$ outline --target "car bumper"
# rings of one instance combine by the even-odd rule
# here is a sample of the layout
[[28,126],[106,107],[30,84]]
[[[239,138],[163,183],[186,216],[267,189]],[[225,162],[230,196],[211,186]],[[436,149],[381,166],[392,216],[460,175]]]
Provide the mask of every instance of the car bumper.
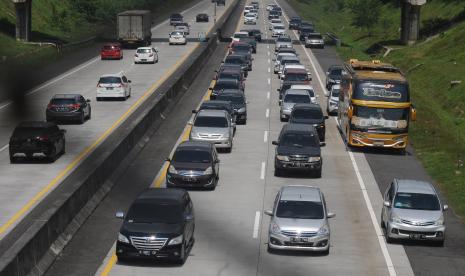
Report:
[[186,44],[186,41],[188,40],[182,39],[170,39],[169,42],[171,44]]
[[9,150],[10,156],[14,156],[17,154],[23,154],[27,155],[38,154],[42,154],[47,155],[51,153],[52,149],[53,148],[46,145],[40,145],[22,146],[18,146],[10,145]]
[[172,186],[181,187],[209,187],[215,184],[215,175],[211,174],[210,175],[192,176],[185,176],[172,174],[168,173],[166,176],[166,180],[168,185]]
[[103,90],[101,91],[97,90],[96,97],[101,98],[111,98],[126,97],[125,91],[122,89],[115,89],[111,90]]
[[119,258],[129,258],[152,259],[177,259],[181,256],[182,252],[182,244],[168,246],[167,244],[159,250],[155,252],[150,252],[150,254],[144,254],[142,250],[139,250],[130,244],[128,244],[117,241],[116,250],[116,256]]
[[80,120],[82,117],[82,113],[84,112],[55,112],[47,110],[46,112],[46,116],[47,120]]
[[269,238],[268,242],[270,248],[277,250],[282,250],[305,251],[312,251],[316,252],[327,251],[330,245],[330,235],[318,236],[308,238],[308,242],[302,243],[293,243],[288,236],[271,233],[269,233]]
[[440,241],[444,240],[445,236],[445,225],[437,226],[414,226],[402,224],[398,223],[390,222],[387,227],[387,233],[390,238],[398,239],[413,240],[425,240]]
[[219,139],[217,140],[200,138],[196,137],[190,137],[190,140],[193,141],[198,141],[209,142],[215,145],[216,148],[231,148],[232,144],[232,141],[228,139]]
[[155,60],[155,57],[148,57],[146,58],[134,58],[134,62],[137,63],[147,63],[145,62],[150,63],[155,62],[156,58]]
[[255,25],[256,23],[256,21],[252,21],[248,20],[250,21],[244,21],[244,24],[250,24]]
[[121,54],[117,53],[118,54],[101,54],[101,59],[117,59],[121,58]]
[[305,43],[305,46],[310,47],[324,47],[325,44],[323,43]]

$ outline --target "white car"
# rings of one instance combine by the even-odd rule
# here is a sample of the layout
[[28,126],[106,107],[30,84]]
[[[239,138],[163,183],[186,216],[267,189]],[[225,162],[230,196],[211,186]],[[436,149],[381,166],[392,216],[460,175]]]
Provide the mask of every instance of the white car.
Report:
[[332,86],[328,96],[327,99],[327,111],[328,115],[334,114],[338,112],[339,95],[340,91],[340,84],[336,84]]
[[311,33],[306,37],[305,42],[305,47],[308,48],[324,48],[325,44],[324,40],[321,34],[319,33]]
[[297,55],[293,53],[279,53],[276,57],[276,59],[273,59],[274,63],[274,73],[278,73],[279,71],[281,60],[284,57],[297,57]]
[[116,74],[110,74],[102,75],[99,80],[97,86],[97,91],[96,96],[97,102],[105,98],[121,98],[126,99],[131,96],[131,81],[127,79],[123,72]]
[[313,87],[314,86],[308,85],[293,85],[289,88],[295,90],[305,90],[309,94],[311,98],[311,102],[317,104],[318,104],[317,100],[319,96],[315,94]]
[[252,6],[245,6],[244,9],[244,13],[243,14],[245,15],[251,11],[254,7]]
[[232,40],[235,41],[240,41],[241,38],[247,38],[249,37],[249,33],[247,32],[242,31],[238,32],[235,32],[233,36],[232,35]]
[[269,30],[272,30],[274,25],[281,24],[283,24],[281,19],[271,19],[270,21]]
[[244,16],[244,24],[250,24],[255,25],[257,23],[257,19],[254,14],[249,13]]
[[142,63],[150,63],[155,64],[153,63],[158,63],[158,50],[157,48],[147,47],[138,47],[134,56],[134,62],[135,64]]
[[269,11],[270,11],[276,6],[278,5],[274,4],[269,4],[266,6],[266,10]]
[[302,69],[306,70],[310,80],[311,80],[311,74],[305,66],[301,64],[294,64],[290,63],[292,64],[287,64],[283,66],[283,70],[280,72],[282,73],[277,76],[281,79],[285,78],[286,70],[291,69]]
[[178,44],[186,45],[187,43],[187,39],[185,33],[181,31],[172,31],[169,35],[169,45]]
[[285,28],[284,24],[275,24],[274,26],[273,24],[272,33],[272,37],[277,37],[281,35],[285,34]]

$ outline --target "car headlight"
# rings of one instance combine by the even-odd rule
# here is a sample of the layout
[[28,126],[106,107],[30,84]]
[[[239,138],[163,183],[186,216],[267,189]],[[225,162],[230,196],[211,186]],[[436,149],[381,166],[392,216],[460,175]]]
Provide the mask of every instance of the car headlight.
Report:
[[191,132],[190,135],[191,137],[198,138],[199,136],[200,135],[196,132]]
[[172,238],[168,244],[169,245],[174,245],[181,244],[183,240],[183,235],[179,235],[181,236],[178,236],[174,238]]
[[118,233],[118,241],[122,242],[123,243],[129,244],[130,242],[128,238],[122,234],[120,233]]
[[274,222],[272,222],[271,227],[271,229],[270,227],[272,233],[279,234],[281,233],[281,229],[280,229],[279,225]]
[[317,235],[324,236],[328,235],[329,233],[329,227],[326,225],[323,226],[318,230]]
[[246,108],[244,107],[241,108],[236,111],[239,113],[244,113],[246,110]]
[[402,223],[402,221],[400,217],[393,215],[391,215],[391,221],[395,223]]
[[308,162],[317,162],[321,160],[321,157],[317,156],[315,157],[309,157]]
[[435,223],[436,226],[439,226],[444,225],[444,218],[442,215]]
[[276,155],[276,158],[281,161],[289,161],[289,157],[284,155]]
[[212,167],[208,167],[204,172],[204,175],[209,175],[213,173]]
[[331,79],[329,79],[330,84],[331,83],[335,83],[335,80]]
[[177,174],[178,173],[174,166],[172,165],[170,165],[169,168],[169,173],[173,174]]

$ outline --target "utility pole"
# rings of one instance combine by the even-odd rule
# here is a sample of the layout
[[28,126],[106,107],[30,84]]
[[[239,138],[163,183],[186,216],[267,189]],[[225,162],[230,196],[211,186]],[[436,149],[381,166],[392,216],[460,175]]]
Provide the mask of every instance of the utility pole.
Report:
[[214,3],[214,24],[216,24],[217,14],[217,1],[212,2]]
[[403,0],[401,9],[401,35],[400,39],[402,43],[408,45],[413,44],[417,41],[419,37],[420,23],[420,11],[422,5],[426,4],[426,0]]
[[30,38],[31,32],[31,22],[32,16],[31,12],[32,0],[13,0],[15,8],[16,16],[16,39],[19,41],[30,41],[31,37]]

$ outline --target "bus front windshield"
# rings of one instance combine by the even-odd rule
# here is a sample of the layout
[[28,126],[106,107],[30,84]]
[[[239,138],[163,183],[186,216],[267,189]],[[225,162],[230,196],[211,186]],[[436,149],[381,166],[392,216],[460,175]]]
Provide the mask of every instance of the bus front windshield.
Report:
[[364,131],[372,132],[385,133],[401,133],[406,131],[408,126],[409,108],[380,108],[361,106],[354,106],[354,114],[351,121],[353,128]]

